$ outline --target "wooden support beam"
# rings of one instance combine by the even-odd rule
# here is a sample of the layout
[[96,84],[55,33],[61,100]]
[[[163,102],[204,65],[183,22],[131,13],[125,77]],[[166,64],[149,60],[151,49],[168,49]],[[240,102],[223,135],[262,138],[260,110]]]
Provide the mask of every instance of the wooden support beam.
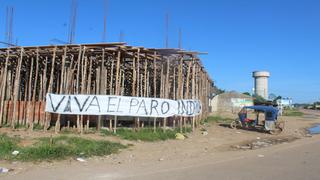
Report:
[[[59,90],[57,90],[59,94],[63,94],[64,92],[64,84],[66,83],[65,80],[64,76],[65,74],[65,66],[67,50],[67,46],[65,46],[64,51],[64,53],[62,57],[61,73],[60,80],[60,86]],[[55,133],[56,133],[60,132],[60,128],[62,127],[60,127],[61,121],[60,123],[61,119],[61,114],[58,114],[58,115],[55,125]]]
[[[156,54],[157,56],[156,52],[154,52],[153,67],[153,95],[155,99],[157,96],[157,69]],[[158,118],[154,117],[153,122],[154,132],[156,132],[156,123],[157,119]]]
[[0,126],[4,123],[3,121],[4,117],[3,119],[4,114],[3,112],[5,111],[4,107],[6,94],[7,82],[7,76],[8,70],[7,72],[8,66],[8,65],[10,54],[10,49],[7,49],[6,52],[5,63],[5,67],[4,67],[2,83],[1,90],[1,94],[0,109],[1,107],[0,112]]
[[[28,89],[27,106],[28,104],[27,109],[27,123],[29,127],[30,130],[33,130],[33,114],[31,115],[32,111],[31,113],[32,106],[33,108],[32,95],[33,91],[32,90],[32,86],[33,78],[32,80],[33,75],[34,57],[33,57],[29,60],[31,60],[31,65],[29,73],[29,78]],[[35,88],[34,85],[33,88]]]
[[[120,71],[120,64],[121,56],[121,52],[119,49],[117,57],[116,72],[116,90],[115,88],[116,95],[119,95],[120,87],[120,79],[119,75]],[[117,116],[115,116],[114,119],[114,127],[113,132],[116,133],[117,127]]]
[[19,114],[19,110],[17,116],[17,105],[19,105],[18,98],[20,90],[20,83],[21,67],[23,56],[24,51],[22,47],[20,50],[20,58],[16,60],[18,60],[18,64],[16,68],[15,77],[14,89],[13,100],[13,113],[11,125],[14,130],[15,128],[17,120],[18,122]]
[[[35,75],[33,87],[32,98],[32,118],[29,125],[30,125],[30,130],[33,130],[34,122],[35,119],[37,119],[38,122],[37,123],[39,122],[39,118],[37,114],[35,113],[36,109],[36,95],[37,91],[35,90],[39,89],[37,87],[39,71],[39,50],[37,47],[36,54],[36,64]],[[41,104],[39,103],[38,103],[39,105]],[[38,99],[39,101],[39,98]],[[36,118],[35,117],[36,115]]]

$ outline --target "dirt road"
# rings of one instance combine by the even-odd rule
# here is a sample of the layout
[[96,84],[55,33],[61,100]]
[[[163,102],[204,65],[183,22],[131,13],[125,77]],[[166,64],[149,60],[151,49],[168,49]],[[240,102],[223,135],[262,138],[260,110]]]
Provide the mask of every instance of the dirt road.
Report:
[[[320,123],[320,113],[317,112],[307,113],[304,117],[283,117],[286,123],[286,130],[280,135],[276,136],[252,131],[238,130],[233,130],[223,126],[216,125],[209,125],[205,127],[209,134],[205,136],[198,130],[187,139],[182,141],[177,140],[153,143],[131,142],[135,145],[119,154],[105,157],[98,157],[87,159],[87,162],[81,163],[72,159],[58,162],[26,163],[15,162],[11,163],[7,162],[0,162],[0,166],[4,166],[15,170],[6,175],[0,175],[0,179],[75,179],[79,180],[84,179],[319,179],[320,173],[320,142],[320,135],[309,137],[305,132],[305,127],[309,127],[316,123]],[[263,145],[271,139],[281,140],[281,144],[269,144],[265,147],[252,150],[230,148],[236,146],[241,147],[249,142],[258,142]],[[292,142],[287,142],[284,140],[292,138],[299,139]]]
[[[183,166],[173,167],[164,169],[153,167],[157,170],[148,169],[140,170],[133,173],[117,172],[118,176],[113,178],[117,179],[138,179],[136,180],[151,179],[155,180],[160,179],[208,179],[251,180],[261,179],[270,180],[274,180],[278,179],[285,180],[299,180],[303,179],[314,180],[318,180],[320,175],[320,137],[319,136],[308,139],[301,140],[288,144],[270,148],[231,154],[223,159],[208,158],[208,159],[197,164],[184,164]],[[108,177],[108,172],[104,175],[96,176],[96,179],[103,179],[104,177]]]

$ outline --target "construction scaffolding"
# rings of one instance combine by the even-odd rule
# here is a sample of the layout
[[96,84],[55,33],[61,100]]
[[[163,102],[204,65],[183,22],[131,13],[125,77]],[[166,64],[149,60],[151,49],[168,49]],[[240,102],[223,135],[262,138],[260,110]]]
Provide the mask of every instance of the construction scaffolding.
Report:
[[[92,126],[98,129],[103,125],[115,130],[121,121],[131,122],[133,126],[138,128],[143,126],[147,123],[155,128],[169,126],[177,128],[191,127],[196,128],[202,119],[206,118],[209,112],[209,99],[212,88],[212,81],[202,65],[197,52],[190,52],[179,49],[159,49],[129,46],[124,43],[101,43],[103,44],[58,45],[50,46],[16,47],[0,48],[0,126],[10,126],[14,129],[18,126],[26,126],[32,130],[35,125],[43,127],[45,131],[54,125],[57,132],[63,127],[76,127],[80,133]],[[45,109],[46,93],[65,94],[90,94],[164,98],[171,99],[199,99],[202,104],[202,114],[196,117],[145,118],[106,116],[63,115],[46,113]]]

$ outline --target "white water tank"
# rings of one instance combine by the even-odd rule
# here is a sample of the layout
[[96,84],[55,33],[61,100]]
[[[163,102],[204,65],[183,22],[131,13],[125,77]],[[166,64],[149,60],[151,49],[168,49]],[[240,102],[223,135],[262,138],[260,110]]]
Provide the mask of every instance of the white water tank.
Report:
[[266,71],[255,71],[253,72],[254,84],[254,91],[255,95],[258,95],[264,98],[264,99],[268,99],[268,78],[270,77],[270,73]]

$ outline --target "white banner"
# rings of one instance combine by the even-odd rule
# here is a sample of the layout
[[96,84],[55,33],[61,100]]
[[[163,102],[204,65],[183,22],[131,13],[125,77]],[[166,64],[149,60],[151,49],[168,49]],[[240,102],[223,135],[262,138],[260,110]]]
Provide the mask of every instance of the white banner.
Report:
[[156,98],[133,97],[127,96],[99,95],[60,95],[52,94],[48,93],[46,97],[46,107],[45,111],[48,112],[62,114],[87,115],[105,115],[124,116],[147,117],[161,117],[180,116],[184,116],[189,117],[199,115],[201,112],[201,102],[198,100],[175,100]]

